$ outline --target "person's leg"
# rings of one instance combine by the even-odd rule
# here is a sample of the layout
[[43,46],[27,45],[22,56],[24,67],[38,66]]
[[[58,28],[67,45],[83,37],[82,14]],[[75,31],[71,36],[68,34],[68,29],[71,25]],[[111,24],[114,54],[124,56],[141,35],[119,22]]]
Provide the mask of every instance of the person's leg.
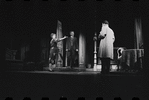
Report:
[[49,63],[49,71],[52,71],[52,65],[53,64]]
[[57,58],[58,54],[55,52],[53,56],[53,60],[52,67],[53,68],[57,67],[58,56]]
[[106,61],[106,72],[109,73],[110,69],[110,58],[107,58]]
[[48,70],[52,70],[51,67],[52,66],[51,62],[51,58],[49,56],[49,59]]
[[101,73],[104,74],[105,72],[105,66],[106,68],[105,63],[105,59],[103,58],[101,58],[101,66],[102,64],[101,69]]
[[70,52],[70,68],[72,68],[73,64],[73,49],[71,47]]
[[74,66],[77,67],[79,66],[78,59],[78,53],[79,52],[75,51],[74,62]]
[[67,66],[70,66],[70,51],[65,52],[67,53]]
[[74,67],[75,61],[75,50],[72,50],[72,58],[71,67]]
[[52,66],[53,61],[52,57],[53,59],[54,50],[52,49],[50,49],[50,53],[49,60],[49,70],[52,71]]

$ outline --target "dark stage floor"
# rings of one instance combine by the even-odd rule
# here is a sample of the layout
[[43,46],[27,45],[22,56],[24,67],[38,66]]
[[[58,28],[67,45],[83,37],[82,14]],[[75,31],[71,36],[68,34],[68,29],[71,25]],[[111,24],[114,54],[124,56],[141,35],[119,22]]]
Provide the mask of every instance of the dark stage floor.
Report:
[[3,98],[8,97],[12,97],[15,99],[22,100],[24,99],[20,99],[24,97],[29,97],[33,100],[41,100],[42,97],[47,97],[51,100],[59,100],[60,97],[63,96],[67,98],[67,100],[77,100],[78,97],[85,97],[85,100],[96,100],[97,97],[102,97],[106,100],[114,100],[114,97],[120,97],[124,100],[132,100],[132,97],[138,97],[142,100],[148,100],[149,94],[149,89],[148,85],[149,81],[148,77],[144,74],[134,73],[128,73],[112,72],[108,74],[104,75],[101,75],[99,71],[74,71],[76,72],[70,71],[57,71],[53,72],[45,71],[10,71],[6,72],[0,73],[0,97]]

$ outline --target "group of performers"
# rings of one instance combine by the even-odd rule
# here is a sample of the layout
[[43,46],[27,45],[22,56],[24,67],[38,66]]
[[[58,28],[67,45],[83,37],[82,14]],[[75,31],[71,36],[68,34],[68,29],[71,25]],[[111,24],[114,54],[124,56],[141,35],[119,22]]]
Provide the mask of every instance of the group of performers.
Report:
[[57,43],[67,38],[66,43],[66,51],[68,60],[67,61],[68,66],[70,66],[70,68],[74,67],[75,60],[78,50],[78,44],[77,39],[78,38],[74,37],[74,31],[71,31],[70,33],[70,37],[66,36],[62,37],[64,38],[58,38],[60,39],[56,38],[56,34],[55,33],[51,33],[51,38],[52,38],[50,42],[50,47],[52,48],[50,48],[49,63],[49,71],[53,71],[53,69],[52,65],[56,63],[55,60],[57,55],[59,51],[58,46],[57,48]]
[[[114,59],[113,58],[113,44],[115,40],[114,32],[113,31],[109,26],[109,22],[106,20],[102,22],[102,27],[99,35],[97,39],[97,37],[94,37],[94,40],[99,40],[100,42],[99,47],[98,58],[102,59],[101,60],[102,67],[101,72],[102,73],[104,74],[109,72],[110,68],[110,60]],[[70,68],[74,67],[75,58],[76,54],[78,51],[78,46],[77,39],[78,38],[74,37],[74,31],[71,31],[70,33],[70,37],[65,36],[62,38],[58,39],[56,38],[56,34],[52,33],[51,36],[52,39],[50,43],[51,46],[49,60],[49,71],[52,71],[52,69],[51,65],[55,63],[54,60],[55,62],[54,58],[55,60],[55,55],[57,54],[58,50],[57,44],[58,42],[63,40],[67,38],[66,45],[66,50],[68,61],[67,59],[68,63],[67,61],[68,66],[72,67]]]

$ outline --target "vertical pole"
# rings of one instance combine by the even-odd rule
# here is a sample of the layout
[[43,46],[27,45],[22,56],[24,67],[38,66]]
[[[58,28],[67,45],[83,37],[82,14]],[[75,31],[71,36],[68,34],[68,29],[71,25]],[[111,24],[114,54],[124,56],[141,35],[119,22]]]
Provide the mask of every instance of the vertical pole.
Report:
[[[57,57],[56,61],[57,59],[56,63],[56,67],[63,67],[63,57],[62,59],[60,55],[64,56],[63,55],[63,41],[59,41],[61,42],[58,42],[57,46],[58,46],[59,51],[57,55]],[[58,19],[57,24],[57,29],[56,30],[57,38],[62,38],[63,37],[62,30],[62,24]]]
[[[97,71],[97,41],[98,40],[94,39],[94,65],[93,70],[96,71]],[[96,27],[96,2],[95,4],[95,33],[94,37],[97,38]],[[95,0],[95,1],[96,1],[97,0]]]
[[[96,71],[97,71],[97,40],[94,40],[94,65],[93,70]],[[98,37],[97,36],[96,32],[94,37]]]
[[66,53],[65,62],[65,66],[67,66],[67,50]]
[[79,67],[85,68],[86,56],[86,48],[85,50],[86,46],[85,42],[86,44],[85,35],[81,32],[79,36]]

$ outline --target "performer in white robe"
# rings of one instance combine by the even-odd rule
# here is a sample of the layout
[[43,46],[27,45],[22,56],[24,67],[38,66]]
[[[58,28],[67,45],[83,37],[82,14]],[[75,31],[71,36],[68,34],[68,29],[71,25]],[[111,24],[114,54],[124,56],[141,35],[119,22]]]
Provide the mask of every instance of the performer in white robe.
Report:
[[99,48],[98,56],[101,60],[102,66],[102,73],[108,73],[110,68],[110,60],[113,59],[113,44],[115,40],[114,32],[113,31],[109,26],[109,22],[105,20],[102,24],[102,28],[100,33],[98,37],[100,39],[100,43]]

